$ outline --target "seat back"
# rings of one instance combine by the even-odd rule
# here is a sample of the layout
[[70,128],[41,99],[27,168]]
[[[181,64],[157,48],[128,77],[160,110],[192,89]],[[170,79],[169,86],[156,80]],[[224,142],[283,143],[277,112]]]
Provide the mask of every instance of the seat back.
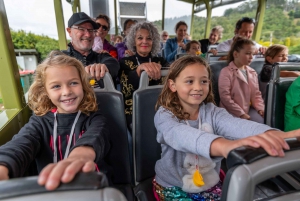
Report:
[[165,57],[164,49],[166,48],[162,48],[161,51],[161,55],[164,59]]
[[[227,164],[230,168],[226,175],[226,177],[222,187],[222,194],[221,201],[250,201],[254,200],[253,198],[255,187],[258,184],[270,178],[272,178],[276,175],[283,174],[287,172],[300,169],[300,160],[299,156],[300,152],[300,143],[296,140],[287,141],[291,149],[285,152],[285,157],[274,157],[270,156],[261,148],[256,149],[249,147],[242,147],[232,150],[228,155],[227,160]],[[298,200],[300,194],[299,189],[299,185],[295,185],[297,191],[289,193],[283,194],[278,195],[283,197],[279,199],[272,196],[273,199],[262,199],[265,200]]]
[[223,56],[227,56],[228,54],[228,52],[219,52],[215,55],[214,55],[211,53],[207,53],[206,55],[206,59],[208,63],[214,62],[218,61],[219,58]]
[[186,55],[189,55],[186,53],[180,53],[175,55],[175,60],[176,60]]
[[287,70],[295,71],[296,70],[300,70],[300,63],[278,63],[273,66],[272,72],[271,79],[267,87],[267,94],[265,104],[265,123],[270,126],[282,130],[284,130],[284,116],[286,97],[286,93],[289,87],[296,78],[290,77],[292,78],[280,78],[280,71]]
[[221,70],[228,65],[227,62],[228,61],[217,61],[209,64],[211,69],[212,75],[212,81],[213,91],[215,103],[219,106],[220,100],[220,98],[218,88],[218,81],[220,73]]
[[111,167],[113,172],[112,179],[113,184],[132,184],[132,175],[130,167],[131,167],[129,157],[129,148],[127,134],[126,117],[125,119],[123,96],[121,92],[117,91],[114,87],[113,82],[108,72],[103,79],[104,83],[104,89],[94,89],[99,107],[99,109],[102,113],[107,119],[108,125],[110,132],[110,140],[111,146],[110,150],[108,154],[103,160]]
[[[155,175],[155,171],[154,169],[156,161],[160,158],[161,151],[161,147],[156,138],[157,133],[156,129],[154,125],[155,105],[163,85],[148,86],[148,74],[144,71],[141,76],[140,81],[139,89],[134,92],[133,97],[133,142],[134,164],[134,176],[136,184],[145,180],[149,178],[153,178]],[[162,70],[161,72],[162,76],[166,76],[169,70]]]
[[250,67],[254,69],[258,75],[259,75],[265,62],[265,59],[263,58],[255,58],[255,60],[254,58],[250,64]]

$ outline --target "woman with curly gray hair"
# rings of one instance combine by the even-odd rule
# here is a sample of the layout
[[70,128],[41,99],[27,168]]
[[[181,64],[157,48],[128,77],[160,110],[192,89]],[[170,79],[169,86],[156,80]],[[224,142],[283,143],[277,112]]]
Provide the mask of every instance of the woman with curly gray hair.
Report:
[[161,67],[165,67],[169,65],[164,58],[156,56],[160,49],[160,35],[156,27],[150,22],[140,22],[131,27],[130,31],[127,35],[126,45],[128,49],[135,53],[134,55],[127,57],[122,58],[120,62],[119,79],[120,77],[121,90],[123,94],[125,103],[125,112],[127,119],[128,126],[132,121],[132,96],[134,91],[138,88],[139,84],[140,76],[142,71],[146,71],[150,78],[149,85],[156,85],[161,83],[161,76],[160,71]]

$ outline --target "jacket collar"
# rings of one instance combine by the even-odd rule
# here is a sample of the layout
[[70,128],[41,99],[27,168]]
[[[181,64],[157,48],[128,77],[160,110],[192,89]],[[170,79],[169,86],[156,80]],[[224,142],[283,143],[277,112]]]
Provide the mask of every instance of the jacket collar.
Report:
[[[248,82],[245,77],[242,73],[237,67],[234,63],[233,60],[231,63],[230,61],[228,68],[229,66],[229,68],[237,77],[243,81],[243,82],[248,83]],[[256,72],[255,70],[248,66],[245,66],[245,70],[247,71],[248,80],[251,79],[252,79],[252,74]]]

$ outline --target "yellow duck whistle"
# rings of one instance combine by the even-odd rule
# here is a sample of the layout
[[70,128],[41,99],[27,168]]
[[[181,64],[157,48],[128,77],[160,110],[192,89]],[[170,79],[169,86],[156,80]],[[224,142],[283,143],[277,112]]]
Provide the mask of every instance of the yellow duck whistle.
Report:
[[194,174],[193,175],[193,181],[196,186],[200,187],[204,185],[205,185],[203,178],[199,171],[200,170],[196,170]]

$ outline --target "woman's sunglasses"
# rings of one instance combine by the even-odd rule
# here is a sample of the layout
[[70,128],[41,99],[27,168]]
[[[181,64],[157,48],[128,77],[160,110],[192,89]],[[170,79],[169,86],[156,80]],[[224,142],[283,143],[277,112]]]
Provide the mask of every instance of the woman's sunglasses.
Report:
[[102,25],[99,23],[97,23],[100,29],[101,26],[103,30],[106,31],[108,30],[108,27],[104,25]]

